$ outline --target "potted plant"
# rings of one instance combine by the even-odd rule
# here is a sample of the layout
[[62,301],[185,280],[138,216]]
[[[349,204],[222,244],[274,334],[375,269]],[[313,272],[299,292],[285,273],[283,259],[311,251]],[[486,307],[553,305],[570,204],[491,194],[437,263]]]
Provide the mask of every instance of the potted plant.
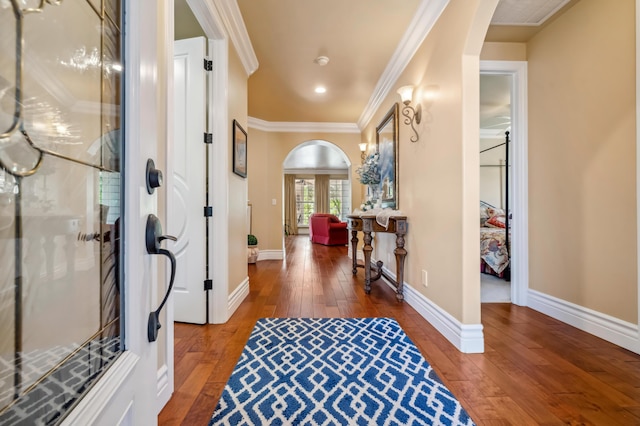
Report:
[[258,242],[257,238],[256,236],[252,234],[248,234],[248,263],[256,263],[258,257],[259,251],[258,246],[257,248]]

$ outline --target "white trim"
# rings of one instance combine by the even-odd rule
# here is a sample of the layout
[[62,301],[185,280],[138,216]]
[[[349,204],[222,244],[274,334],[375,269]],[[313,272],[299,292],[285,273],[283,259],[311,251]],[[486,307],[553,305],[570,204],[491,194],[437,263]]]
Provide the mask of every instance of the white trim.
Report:
[[212,2],[204,0],[186,0],[189,7],[199,23],[207,38],[214,39],[226,39],[227,35],[224,30],[225,26],[223,21],[217,10],[215,8]]
[[[173,371],[170,375],[169,365],[173,365],[173,347],[171,353],[171,363],[165,363],[157,370],[157,410],[156,412],[158,415],[170,399],[173,393]],[[165,327],[168,329],[174,327]]]
[[260,250],[259,253],[257,261],[268,260],[283,260],[284,258],[284,254],[283,250],[279,250],[274,249],[270,250]]
[[249,282],[249,278],[247,276],[240,285],[229,295],[228,300],[228,318],[230,318],[244,300],[249,294],[250,290]]
[[284,174],[310,175],[315,175],[324,174],[338,176],[344,176],[348,177],[348,173],[347,173],[346,169],[312,169],[306,168],[302,169],[292,168],[286,168],[283,170]]
[[[483,324],[463,324],[410,285],[405,282],[403,287],[404,301],[412,307],[460,351],[464,353],[484,353],[484,345]],[[395,280],[396,278],[395,274],[383,266],[383,271]],[[382,279],[388,285],[394,288],[388,280],[383,275]]]
[[[640,264],[640,106],[639,102],[640,98],[640,0],[636,0],[635,4],[636,18],[635,16],[636,56],[636,195],[636,220],[637,224],[636,229],[636,247],[637,245],[636,256],[637,294],[638,324],[640,324],[640,271],[638,267]],[[636,344],[634,352],[640,353],[640,330],[636,338]]]
[[[225,323],[230,316],[226,302],[229,290],[229,254],[227,245],[229,240],[229,171],[228,162],[231,154],[229,143],[213,143],[210,152],[210,193],[214,211],[212,224],[209,228],[209,239],[210,243],[209,262],[213,271],[213,289],[209,295],[210,304],[209,317],[211,323]],[[211,112],[209,129],[213,129],[213,141],[229,141],[228,102],[228,43],[224,40],[209,40],[209,47],[212,52],[212,57],[220,66],[214,68],[210,87]]]
[[[412,20],[399,43],[394,53],[390,59],[357,123],[359,129],[364,129],[378,110],[391,89],[407,66],[449,2],[449,0],[422,0]],[[413,84],[418,82],[413,81],[411,82],[403,82],[403,84]]]
[[125,386],[126,382],[130,379],[140,359],[137,355],[129,351],[123,353],[105,373],[105,374],[80,401],[77,405],[62,422],[60,426],[85,425],[91,425],[96,424],[98,419],[111,402]]
[[219,0],[215,2],[226,29],[248,76],[254,73],[257,69],[259,65],[249,37],[240,11],[236,0]]
[[[360,260],[364,262],[364,254],[362,250],[361,249],[356,251],[356,260]],[[348,250],[348,254],[349,258],[353,259],[352,254],[351,245],[350,241],[348,245],[349,246]]]
[[639,353],[637,345],[637,338],[639,331],[638,325],[630,323],[597,311],[530,289],[528,299],[530,308],[589,333],[634,352]]
[[333,133],[355,133],[359,134],[360,130],[355,123],[342,123],[320,122],[271,122],[252,117],[248,117],[248,127],[268,132],[310,132]]
[[512,174],[513,178],[510,182],[511,208],[514,219],[512,225],[512,239],[511,244],[513,256],[512,255],[511,296],[512,303],[522,306],[527,306],[527,291],[529,287],[528,215],[528,134],[527,61],[480,61],[480,73],[485,74],[508,74],[512,76],[512,128],[511,133],[513,160]]
[[[215,213],[209,231],[210,250],[209,255],[209,263],[216,272],[213,277],[213,288],[209,293],[209,323],[225,323],[229,316],[227,303],[229,283],[229,256],[227,248],[229,238],[228,225],[229,221],[228,202],[229,174],[227,160],[230,154],[229,143],[213,143],[209,158],[211,171],[210,177],[212,182],[210,192]],[[208,128],[213,130],[213,141],[227,141],[229,136],[228,109],[228,37],[223,19],[212,2],[205,0],[186,0],[208,39],[209,55],[215,64],[210,79],[209,91],[210,107],[208,119]]]
[[[166,19],[164,23],[166,38],[164,45],[166,85],[166,105],[164,117],[166,134],[165,161],[164,167],[165,173],[165,188],[169,189],[173,188],[173,164],[171,160],[174,150],[174,115],[173,111],[174,83],[174,0],[165,0]],[[157,392],[156,405],[158,414],[170,399],[174,391],[174,326],[174,310],[173,295],[165,306],[167,326],[163,328],[165,335],[165,339],[159,339],[163,346],[158,352],[164,352],[164,364],[157,368]],[[165,219],[168,225],[170,213],[169,203],[172,197],[165,191],[164,203]],[[170,284],[169,280],[171,267],[170,262],[166,262],[163,291],[167,290]]]

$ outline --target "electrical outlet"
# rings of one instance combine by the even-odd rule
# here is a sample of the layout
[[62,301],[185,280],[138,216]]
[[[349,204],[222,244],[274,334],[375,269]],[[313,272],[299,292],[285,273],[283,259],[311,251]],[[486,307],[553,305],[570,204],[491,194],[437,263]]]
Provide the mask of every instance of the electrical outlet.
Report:
[[390,265],[391,263],[391,258],[392,260],[391,253],[387,253],[387,265]]
[[422,270],[422,285],[425,287],[429,286],[428,285],[428,275],[426,270]]

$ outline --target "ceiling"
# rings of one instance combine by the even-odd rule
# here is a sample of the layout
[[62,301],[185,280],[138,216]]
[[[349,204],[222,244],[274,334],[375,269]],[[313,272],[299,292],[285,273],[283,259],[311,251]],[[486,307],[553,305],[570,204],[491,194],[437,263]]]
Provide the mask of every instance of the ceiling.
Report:
[[[416,12],[421,0],[324,0],[320,1],[300,0],[237,0],[260,68],[249,78],[249,115],[266,121],[285,122],[341,122],[356,123],[369,101],[378,81]],[[322,67],[313,61],[319,56],[329,57],[329,63]],[[323,94],[316,94],[313,89],[321,84],[328,90]]]
[[[403,48],[418,17],[432,0],[236,0],[259,65],[257,69],[248,79],[248,116],[271,123],[362,123],[375,100],[386,95],[378,90],[386,72]],[[500,0],[494,16],[495,22],[490,26],[486,37],[487,41],[525,42],[580,0]],[[203,34],[184,0],[176,0],[176,38],[192,37]],[[496,117],[483,116],[484,123],[505,115],[504,91],[495,94],[495,100],[487,90],[484,99],[491,104],[503,103]],[[327,147],[320,145],[308,148],[315,151],[313,157],[321,159],[333,158],[331,153],[317,153]],[[320,56],[326,56],[330,61],[323,67],[314,61]],[[327,89],[322,95],[313,90],[320,85]],[[337,165],[317,164],[330,169]]]
[[[271,122],[305,122],[358,123],[371,100],[377,85],[395,52],[403,47],[400,42],[425,3],[434,0],[314,0],[237,0],[252,45],[260,66],[248,80],[249,116]],[[501,0],[496,10],[495,18],[500,20],[491,26],[488,39],[495,40],[525,41],[550,22],[550,18],[572,6],[578,0]],[[329,64],[321,67],[313,61],[320,55],[329,57]],[[316,85],[323,85],[328,90],[323,94],[314,93]]]

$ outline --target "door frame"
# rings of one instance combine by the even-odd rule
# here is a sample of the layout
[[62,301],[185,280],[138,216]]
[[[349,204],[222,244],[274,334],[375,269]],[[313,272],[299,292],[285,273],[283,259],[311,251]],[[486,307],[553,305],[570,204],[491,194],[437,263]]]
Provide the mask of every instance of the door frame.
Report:
[[212,280],[212,290],[206,292],[209,301],[208,308],[209,323],[225,323],[229,316],[229,302],[228,287],[229,273],[228,232],[229,215],[228,211],[229,183],[228,159],[231,155],[229,139],[228,104],[228,44],[229,40],[222,17],[212,2],[205,0],[186,0],[206,36],[209,59],[213,60],[213,69],[209,78],[208,92],[207,125],[214,138],[210,152],[209,173],[209,188],[210,204],[213,208],[213,214],[208,231],[210,276]]
[[511,259],[511,303],[522,306],[527,306],[527,298],[529,286],[528,222],[528,122],[527,107],[528,103],[527,94],[527,61],[480,61],[480,74],[508,75],[512,76],[511,90],[512,98],[511,106],[512,124],[511,136],[513,157],[510,187],[513,203],[511,209],[515,219],[512,223],[512,238],[511,242],[512,252],[516,254]]

